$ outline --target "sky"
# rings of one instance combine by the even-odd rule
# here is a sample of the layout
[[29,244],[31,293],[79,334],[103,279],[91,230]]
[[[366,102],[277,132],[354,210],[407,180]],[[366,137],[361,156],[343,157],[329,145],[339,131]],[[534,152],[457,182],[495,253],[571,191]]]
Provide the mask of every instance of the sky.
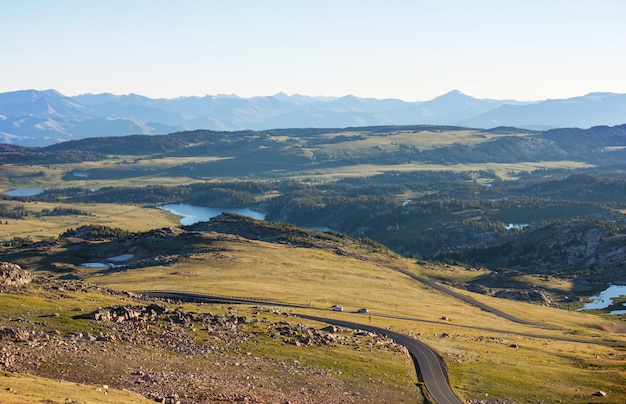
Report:
[[626,93],[626,1],[622,0],[406,0],[289,0],[114,0],[98,1],[76,0],[0,0],[0,92],[30,89],[54,89],[68,96],[89,93],[139,94],[153,98],[231,94],[246,97],[273,95],[280,92],[313,96],[341,96],[351,94],[359,97],[396,98],[408,101],[426,101],[454,89],[477,98],[532,100],[568,98],[594,92]]

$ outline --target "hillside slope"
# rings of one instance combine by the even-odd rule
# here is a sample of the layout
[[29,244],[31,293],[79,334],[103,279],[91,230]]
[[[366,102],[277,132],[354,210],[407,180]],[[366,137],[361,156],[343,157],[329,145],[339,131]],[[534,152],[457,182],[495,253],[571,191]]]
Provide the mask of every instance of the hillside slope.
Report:
[[[164,229],[118,236],[116,231],[86,227],[66,234],[56,242],[2,252],[0,259],[18,259],[21,265],[43,275],[27,285],[7,287],[0,296],[2,336],[5,352],[4,369],[135,391],[147,397],[185,402],[212,402],[244,400],[266,402],[402,402],[423,400],[412,366],[403,350],[379,336],[343,330],[322,330],[324,326],[290,316],[294,312],[369,323],[411,335],[434,348],[445,361],[454,390],[468,400],[482,400],[487,393],[493,400],[525,402],[564,400],[573,403],[585,403],[600,389],[619,402],[626,394],[621,370],[624,349],[612,345],[626,342],[618,322],[597,316],[511,301],[455,290],[516,316],[550,325],[545,328],[515,323],[416,281],[399,270],[456,282],[473,280],[485,272],[406,260],[375,243],[339,235],[302,230],[288,225],[273,224],[226,214],[212,222],[183,229]],[[135,290],[171,290],[262,299],[267,304],[251,306],[181,304],[141,299]],[[100,269],[80,266],[81,262],[116,262]],[[297,308],[272,308],[273,303],[294,303]],[[109,257],[129,255],[124,261],[108,261]],[[341,305],[345,311],[331,311],[331,305]],[[368,308],[368,314],[358,313],[359,308]],[[21,343],[20,355],[13,354]]]

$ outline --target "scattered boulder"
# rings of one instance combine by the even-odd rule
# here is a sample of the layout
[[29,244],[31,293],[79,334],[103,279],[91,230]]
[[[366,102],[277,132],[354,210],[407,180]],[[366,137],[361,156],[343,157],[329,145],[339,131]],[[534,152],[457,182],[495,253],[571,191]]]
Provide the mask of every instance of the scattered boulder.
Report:
[[481,285],[475,284],[467,284],[463,286],[465,286],[465,289],[471,292],[483,294],[487,294],[488,293],[488,289],[485,287]]
[[494,294],[495,297],[507,299],[511,300],[532,302],[541,304],[545,305],[549,305],[553,302],[549,294],[541,290],[529,289],[531,290],[523,289],[512,289],[508,289],[500,290]]
[[99,321],[111,321],[120,323],[129,320],[154,320],[157,316],[167,312],[167,308],[164,306],[156,304],[151,304],[147,306],[117,306],[97,309],[90,313],[79,314],[73,317],[76,319],[91,319]]
[[0,286],[21,286],[29,283],[33,280],[33,276],[28,272],[22,269],[19,265],[7,262],[0,262]]
[[603,397],[607,396],[607,393],[603,391],[599,390],[601,391],[598,391],[592,394],[595,396],[599,397]]
[[7,370],[13,370],[13,367],[17,361],[16,356],[17,356],[15,350],[3,346],[0,350],[0,369]]
[[152,393],[147,394],[147,398],[151,399],[158,403],[171,404],[180,404],[181,402],[178,394],[164,395],[158,394],[160,393],[156,393],[150,392]]

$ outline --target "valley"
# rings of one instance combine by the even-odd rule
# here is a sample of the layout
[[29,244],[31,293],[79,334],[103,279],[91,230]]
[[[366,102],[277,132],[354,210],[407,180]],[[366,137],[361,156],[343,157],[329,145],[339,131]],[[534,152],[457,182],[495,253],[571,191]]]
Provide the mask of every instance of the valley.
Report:
[[[599,390],[607,394],[597,402],[623,402],[626,331],[623,314],[609,314],[622,300],[604,308],[580,311],[588,297],[626,279],[624,150],[626,130],[624,126],[533,131],[510,128],[482,129],[428,126],[226,132],[196,131],[159,136],[135,136],[84,139],[38,148],[0,146],[0,190],[38,188],[44,192],[26,196],[2,194],[0,201],[0,261],[14,263],[36,276],[32,284],[3,288],[1,326],[5,370],[23,383],[20,373],[116,389],[170,402],[433,402],[403,347],[377,334],[362,334],[340,325],[336,331],[319,331],[329,326],[311,318],[360,323],[409,336],[433,349],[443,362],[452,391],[464,403],[591,402]],[[225,212],[209,221],[180,224],[180,217],[158,207],[169,204],[251,209],[264,214],[264,221]],[[120,306],[140,312],[153,303],[166,307],[159,315],[113,321],[79,316]],[[152,290],[251,300],[255,303],[196,303],[142,296]],[[102,350],[115,353],[97,367],[93,357]],[[95,386],[76,401],[97,402]],[[98,370],[90,376],[80,376],[85,365]],[[173,339],[159,344],[157,335],[170,335]],[[241,317],[235,326],[223,319]],[[103,267],[89,267],[83,263],[104,263]],[[190,373],[197,381],[181,382]],[[322,233],[305,227],[332,229]],[[133,367],[122,358],[133,358]]]

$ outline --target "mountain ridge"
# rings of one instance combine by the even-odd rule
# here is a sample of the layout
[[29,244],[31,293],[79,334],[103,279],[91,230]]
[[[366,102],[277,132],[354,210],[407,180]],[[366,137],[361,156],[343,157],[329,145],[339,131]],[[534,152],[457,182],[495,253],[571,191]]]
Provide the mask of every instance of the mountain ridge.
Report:
[[626,123],[626,94],[597,92],[577,97],[530,102],[473,98],[456,89],[427,101],[409,102],[393,98],[381,99],[351,96],[333,97],[278,94],[245,98],[234,95],[212,95],[154,99],[137,94],[119,95],[108,93],[66,96],[55,90],[44,90],[24,90],[0,93],[0,142],[28,146],[45,146],[64,141],[97,136],[118,136],[136,134],[152,135],[199,129],[230,131],[302,127],[320,128],[389,125],[453,125],[483,129],[506,126],[535,130],[569,127],[586,128],[601,125],[617,125]]

